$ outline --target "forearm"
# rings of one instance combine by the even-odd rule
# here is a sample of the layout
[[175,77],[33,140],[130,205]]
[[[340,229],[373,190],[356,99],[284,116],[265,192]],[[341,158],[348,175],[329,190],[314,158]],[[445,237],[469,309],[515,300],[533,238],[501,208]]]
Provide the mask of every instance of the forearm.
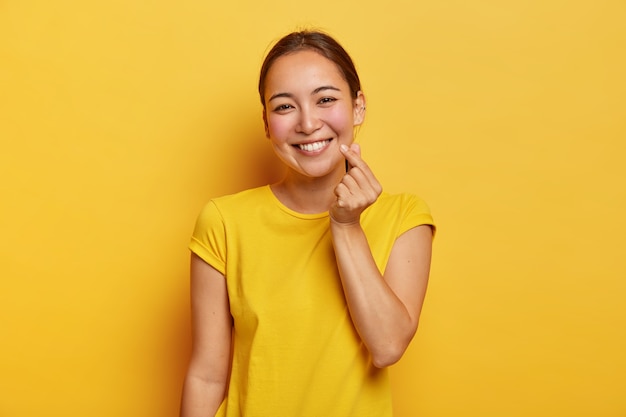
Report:
[[215,415],[224,398],[226,387],[226,382],[205,380],[192,374],[188,374],[185,380],[182,397],[180,417],[210,417]]
[[374,261],[365,233],[359,223],[347,225],[331,222],[331,230],[337,262],[346,299],[353,323],[371,355],[375,366],[383,367],[395,363],[405,350],[415,332],[416,322],[411,317],[406,307],[385,280]]

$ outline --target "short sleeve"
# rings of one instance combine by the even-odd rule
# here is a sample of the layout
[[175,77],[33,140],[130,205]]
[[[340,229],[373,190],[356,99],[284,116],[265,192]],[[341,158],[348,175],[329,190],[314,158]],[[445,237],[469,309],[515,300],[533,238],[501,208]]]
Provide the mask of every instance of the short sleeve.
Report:
[[189,249],[214,268],[225,276],[226,254],[226,236],[223,218],[218,208],[213,201],[207,203],[200,213],[196,221],[195,227],[189,245]]
[[430,209],[426,203],[415,195],[405,194],[404,197],[406,199],[405,206],[405,212],[400,228],[400,233],[403,233],[415,227],[422,225],[428,225],[432,227],[434,237],[436,228]]

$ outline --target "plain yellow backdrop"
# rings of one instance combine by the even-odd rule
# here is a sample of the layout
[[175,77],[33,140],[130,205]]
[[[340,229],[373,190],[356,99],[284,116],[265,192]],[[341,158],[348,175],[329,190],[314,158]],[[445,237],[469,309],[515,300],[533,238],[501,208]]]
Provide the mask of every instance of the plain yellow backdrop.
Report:
[[0,416],[174,416],[177,412],[181,385],[190,346],[186,247],[197,212],[209,198],[275,180],[281,172],[264,137],[256,85],[258,68],[271,41],[294,29],[311,26],[328,30],[344,44],[357,63],[368,100],[368,117],[358,136],[364,155],[387,190],[415,192],[429,202],[438,224],[430,286],[418,334],[403,360],[391,369],[397,417],[626,416],[626,3],[620,0],[405,1],[223,2],[184,0],[177,2],[135,0],[81,1],[3,0],[0,9]]

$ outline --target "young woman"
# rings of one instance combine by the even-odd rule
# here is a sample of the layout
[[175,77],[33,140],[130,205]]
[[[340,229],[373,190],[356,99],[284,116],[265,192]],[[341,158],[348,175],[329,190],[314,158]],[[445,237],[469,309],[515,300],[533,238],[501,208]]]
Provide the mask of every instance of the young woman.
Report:
[[410,194],[387,195],[362,157],[359,146],[353,143],[355,127],[363,123],[367,106],[353,62],[343,48],[330,36],[315,31],[294,32],[281,39],[268,54],[260,72],[259,90],[267,139],[286,168],[286,175],[278,183],[211,200],[199,215],[190,245],[193,331],[193,351],[183,391],[181,416],[322,417],[387,417],[392,415],[388,376],[385,368],[399,360],[416,331],[428,280],[434,224],[426,204]]

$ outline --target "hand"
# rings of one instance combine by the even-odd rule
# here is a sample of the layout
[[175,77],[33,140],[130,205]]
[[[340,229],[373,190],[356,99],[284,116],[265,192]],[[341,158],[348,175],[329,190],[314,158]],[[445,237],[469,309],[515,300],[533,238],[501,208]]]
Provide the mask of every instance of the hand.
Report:
[[337,199],[332,205],[329,211],[331,221],[341,224],[351,224],[358,223],[360,219],[360,214],[368,207],[375,202],[382,191],[382,187],[366,163],[361,158],[361,152],[359,144],[352,144],[349,148],[345,145],[341,145],[341,151],[351,167],[334,190]]

